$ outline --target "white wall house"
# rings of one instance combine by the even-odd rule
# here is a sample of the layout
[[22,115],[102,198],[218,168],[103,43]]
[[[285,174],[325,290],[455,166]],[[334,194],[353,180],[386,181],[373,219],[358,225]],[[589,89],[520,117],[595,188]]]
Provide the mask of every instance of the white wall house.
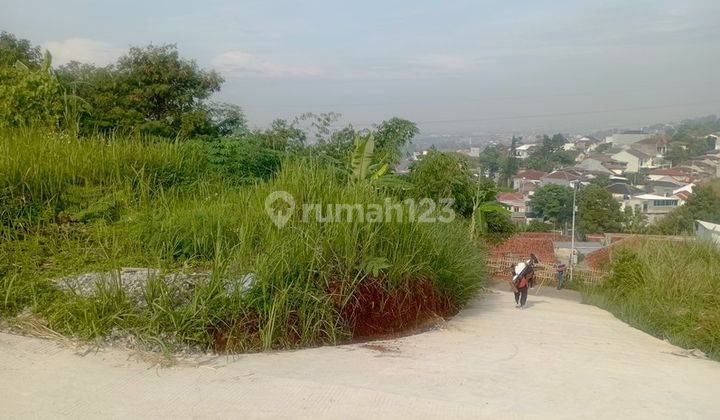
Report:
[[651,136],[649,135],[651,134],[634,132],[628,133],[617,133],[612,135],[605,138],[605,142],[612,143],[616,147],[628,146],[643,140]]
[[517,147],[516,146],[515,153],[515,157],[521,159],[526,159],[531,154],[533,150],[538,145],[534,144],[524,144]]
[[720,224],[711,223],[699,220],[696,220],[696,238],[707,241],[712,243],[719,247],[720,247]]
[[715,142],[714,143],[714,150],[720,150],[720,133],[714,133],[716,134],[711,134],[706,137],[708,139],[707,140]]
[[632,197],[622,203],[622,207],[630,206],[635,212],[640,211],[646,215],[649,223],[653,223],[661,219],[671,211],[679,206],[680,202],[679,198],[672,196],[668,197],[652,194],[640,194]]
[[631,149],[623,150],[613,155],[612,158],[617,161],[626,163],[627,165],[625,172],[631,173],[635,173],[639,172],[640,168],[653,168],[653,158],[645,153]]

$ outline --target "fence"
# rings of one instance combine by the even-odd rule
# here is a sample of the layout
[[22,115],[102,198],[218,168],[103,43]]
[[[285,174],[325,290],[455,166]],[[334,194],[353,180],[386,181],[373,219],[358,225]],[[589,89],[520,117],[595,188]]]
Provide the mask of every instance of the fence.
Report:
[[[610,274],[608,271],[586,267],[575,266],[573,269],[573,281],[593,285],[597,285],[601,283],[604,277]],[[512,270],[520,260],[508,258],[496,258],[488,259],[488,264],[491,269],[491,277],[507,280],[511,278]],[[539,263],[534,265],[536,284],[540,284],[544,281],[546,285],[556,285],[555,266],[548,264]],[[565,276],[566,282],[569,278],[570,268],[568,267],[565,272]]]

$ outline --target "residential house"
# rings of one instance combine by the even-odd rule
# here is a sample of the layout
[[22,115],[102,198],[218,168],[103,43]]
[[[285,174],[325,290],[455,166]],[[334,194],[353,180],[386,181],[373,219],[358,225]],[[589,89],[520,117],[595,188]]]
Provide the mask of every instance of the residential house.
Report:
[[641,194],[632,197],[623,203],[622,207],[631,206],[634,211],[640,211],[646,215],[649,223],[653,223],[661,219],[680,205],[679,198],[675,197],[668,197],[652,194]]
[[631,145],[631,147],[625,147],[641,151],[646,154],[656,158],[662,158],[666,154],[667,150],[668,140],[663,136],[659,135],[655,135],[642,140]]
[[550,184],[563,185],[561,186],[571,187],[573,183],[579,181],[583,178],[582,173],[576,170],[572,169],[560,169],[553,172],[543,177],[540,181],[541,187]]
[[690,183],[679,188],[673,191],[673,196],[678,197],[679,201],[679,205],[685,204],[693,194],[693,189],[695,185],[694,183]]
[[653,168],[653,161],[652,156],[646,154],[640,151],[632,149],[627,150],[623,150],[612,155],[613,159],[620,162],[625,162],[627,165],[626,172],[631,173],[635,173],[639,172],[641,168]]
[[605,188],[606,190],[610,192],[615,199],[622,204],[625,201],[630,199],[634,195],[640,194],[641,192],[639,189],[631,185],[624,183],[617,182],[610,185]]
[[701,240],[707,241],[719,247],[720,247],[720,224],[711,223],[699,220],[696,220],[696,237]]
[[605,143],[611,143],[613,146],[618,147],[630,146],[651,136],[651,134],[640,131],[624,131],[626,132],[618,133],[614,134],[605,138]]
[[529,169],[519,171],[513,178],[513,188],[519,190],[523,188],[527,183],[534,184],[539,184],[541,179],[549,173],[546,172]]
[[526,223],[529,210],[528,204],[529,198],[527,195],[519,192],[500,192],[497,197],[497,201],[502,204],[505,208],[511,212],[511,220],[520,223]]
[[586,171],[598,174],[614,175],[614,172],[604,166],[602,161],[590,157],[585,159],[576,166],[576,168]]
[[532,152],[537,146],[537,144],[524,144],[517,147],[516,146],[515,153],[515,157],[521,159],[525,159],[529,157]]
[[653,194],[664,196],[669,196],[674,194],[674,191],[683,186],[684,183],[673,180],[671,178],[664,180],[648,181],[646,184],[646,188],[650,189]]
[[659,168],[650,170],[648,174],[648,179],[652,181],[659,180],[663,180],[669,177],[682,182],[690,182],[690,170],[686,168],[678,167],[673,167],[671,168]]

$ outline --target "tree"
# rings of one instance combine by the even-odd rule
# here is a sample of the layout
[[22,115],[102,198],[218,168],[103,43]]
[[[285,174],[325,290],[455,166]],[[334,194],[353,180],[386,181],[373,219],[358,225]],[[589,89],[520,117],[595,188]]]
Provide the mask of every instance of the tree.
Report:
[[531,220],[525,228],[525,231],[530,232],[551,232],[553,228],[553,224],[543,222],[536,220]]
[[144,47],[133,47],[113,65],[101,67],[77,63],[71,63],[60,68],[58,72],[66,90],[79,100],[78,116],[80,125],[85,131],[122,129],[168,137],[190,137],[198,135],[215,135],[217,131],[226,131],[227,127],[216,127],[213,120],[218,110],[206,105],[204,101],[214,92],[218,91],[223,80],[216,72],[200,69],[194,61],[181,58],[175,45],[148,46]]
[[590,184],[595,185],[602,187],[606,187],[612,184],[612,181],[610,180],[610,176],[606,174],[600,174],[596,176],[590,181]]
[[29,40],[16,38],[13,34],[3,31],[0,34],[0,67],[13,67],[18,61],[30,69],[36,70],[41,68],[43,63],[44,57],[42,52],[39,46],[33,46]]
[[493,179],[500,169],[503,161],[502,156],[499,145],[490,145],[485,148],[481,153],[479,157],[479,161],[483,172],[487,174],[487,176]]
[[[331,113],[318,115],[312,125],[316,132],[316,142],[311,148],[313,153],[338,166],[344,166],[352,154],[357,136],[373,135],[374,141],[374,153],[373,158],[375,163],[387,164],[390,168],[397,163],[402,156],[402,151],[419,131],[415,123],[396,117],[378,124],[374,130],[368,130],[356,131],[351,124],[339,130],[332,130],[328,124],[331,118],[322,116],[339,116],[339,114]],[[314,114],[303,114],[307,116],[314,116]]]
[[416,198],[429,198],[437,200],[448,198],[454,199],[453,209],[460,215],[467,218],[473,214],[473,201],[475,194],[475,187],[471,179],[471,175],[466,158],[455,154],[445,153],[432,149],[423,159],[410,166],[409,180],[414,186],[414,190]]
[[307,138],[306,134],[298,128],[295,122],[291,123],[283,119],[276,119],[271,124],[270,128],[265,130],[259,130],[254,133],[254,136],[259,139],[264,146],[273,150],[280,151],[295,151],[301,149],[304,145]]
[[636,234],[645,233],[647,229],[647,218],[645,214],[640,211],[634,211],[630,206],[626,206],[623,211],[623,232],[628,233],[634,233]]
[[567,141],[565,137],[561,134],[556,134],[551,137],[544,135],[541,142],[540,146],[536,148],[524,162],[525,167],[532,169],[549,172],[559,167],[566,166],[574,162],[573,156],[568,152],[564,150],[564,145]]
[[397,163],[402,157],[402,151],[420,131],[414,122],[400,118],[394,117],[389,120],[381,122],[376,128],[373,133],[380,161],[393,165]]
[[720,180],[716,180],[709,184],[696,186],[693,190],[693,194],[684,205],[675,209],[662,219],[658,221],[652,230],[668,235],[687,234],[693,233],[695,229],[695,220],[701,220],[713,223],[720,223]]
[[486,178],[480,178],[476,183],[475,194],[473,198],[473,210],[470,222],[470,232],[471,238],[475,238],[479,234],[486,236],[492,241],[506,237],[513,233],[517,230],[515,225],[510,219],[511,212],[506,209],[497,200],[498,189],[494,182]]
[[537,217],[553,222],[557,227],[570,220],[572,216],[572,211],[573,191],[569,187],[553,184],[549,184],[538,189],[531,198],[529,203],[533,213]]
[[620,210],[620,204],[615,200],[610,192],[600,186],[594,185],[588,185],[580,190],[578,194],[578,206],[579,230],[586,233],[621,232],[624,218]]
[[674,143],[669,146],[665,155],[665,159],[670,161],[673,166],[679,165],[682,162],[688,159],[689,155],[685,149],[685,147],[679,143]]
[[234,104],[222,103],[217,103],[213,102],[206,106],[206,114],[212,128],[212,135],[217,136],[228,136],[230,135],[243,136],[249,133],[247,125],[247,120],[244,113],[240,107]]
[[507,158],[505,160],[502,166],[501,173],[501,177],[499,183],[503,186],[512,186],[512,178],[517,172],[519,168],[518,160],[515,156],[515,152],[520,138],[513,136]]
[[[0,64],[0,128],[34,125],[50,128],[57,128],[63,113],[63,97],[60,85],[52,71],[50,54],[46,54],[44,59],[39,67],[28,66],[19,60],[10,65]],[[16,56],[22,56],[19,52]]]
[[608,142],[606,143],[602,143],[597,146],[594,151],[596,153],[601,154],[608,153],[612,148],[612,143]]

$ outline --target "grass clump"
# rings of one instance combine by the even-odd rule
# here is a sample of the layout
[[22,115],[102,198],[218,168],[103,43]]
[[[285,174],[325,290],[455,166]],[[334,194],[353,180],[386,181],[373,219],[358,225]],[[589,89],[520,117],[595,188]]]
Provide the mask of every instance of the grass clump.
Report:
[[[107,137],[77,138],[28,130],[0,133],[0,194],[3,198],[0,223],[0,314],[7,319],[29,310],[43,319],[52,330],[88,341],[124,333],[165,350],[182,346],[233,352],[309,346],[404,330],[434,315],[451,315],[475,293],[485,275],[484,255],[468,237],[466,221],[458,220],[448,224],[401,221],[374,223],[359,218],[322,223],[313,216],[303,221],[302,207],[305,203],[361,205],[381,204],[388,200],[402,207],[407,205],[365,180],[351,181],[345,171],[305,158],[287,156],[269,172],[244,182],[226,178],[245,171],[230,168],[234,154],[227,154],[221,168],[210,148],[193,143],[163,143],[144,138]],[[284,191],[294,196],[297,211],[283,228],[276,227],[266,213],[265,200],[273,191]],[[121,267],[148,267],[160,270],[134,292],[115,275]],[[59,288],[58,279],[91,272],[106,273],[88,292]],[[252,161],[252,148],[246,148],[238,162]]]
[[720,288],[720,273],[717,268],[720,257],[720,250],[708,243],[691,241],[682,242],[672,241],[647,241],[633,244],[632,248],[624,245],[614,252],[611,259],[612,273],[599,287],[585,289],[587,301],[608,310],[629,324],[685,348],[698,348],[716,360],[720,360],[720,298],[717,293]]

